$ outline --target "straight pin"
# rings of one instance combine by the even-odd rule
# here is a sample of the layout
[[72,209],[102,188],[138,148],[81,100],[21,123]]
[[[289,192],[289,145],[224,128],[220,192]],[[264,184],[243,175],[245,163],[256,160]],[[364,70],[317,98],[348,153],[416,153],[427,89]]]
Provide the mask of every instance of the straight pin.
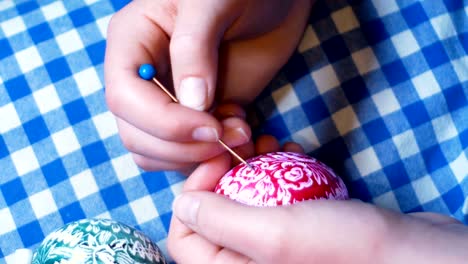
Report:
[[[156,79],[156,71],[154,67],[150,64],[143,64],[142,66],[141,64],[139,71],[139,75],[142,79],[149,80],[153,80],[159,88],[160,88],[171,98],[173,102],[178,103],[179,103],[178,99],[161,83]],[[221,140],[219,138],[218,143],[220,144],[229,152],[236,158],[241,162],[253,170],[253,167],[248,163],[233,150]]]

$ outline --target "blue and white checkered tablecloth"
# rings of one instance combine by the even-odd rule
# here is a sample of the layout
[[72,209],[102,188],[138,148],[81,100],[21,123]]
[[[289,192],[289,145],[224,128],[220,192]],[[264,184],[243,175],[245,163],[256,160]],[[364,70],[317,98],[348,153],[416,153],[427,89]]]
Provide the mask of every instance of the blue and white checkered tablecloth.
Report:
[[[429,211],[450,215],[468,224],[468,0],[317,0],[303,38],[296,52],[254,105],[257,123],[256,133],[271,133],[283,141],[294,140],[302,144],[308,153],[333,167],[345,180],[353,197],[402,212]],[[171,213],[171,201],[180,190],[184,177],[172,172],[147,173],[139,169],[121,143],[113,116],[107,109],[104,98],[103,65],[107,26],[111,16],[127,2],[122,0],[25,1],[0,0],[0,263],[12,263],[12,255],[17,248],[35,249],[47,234],[71,221],[94,217],[112,218],[138,228],[151,237],[166,253],[165,244]]]

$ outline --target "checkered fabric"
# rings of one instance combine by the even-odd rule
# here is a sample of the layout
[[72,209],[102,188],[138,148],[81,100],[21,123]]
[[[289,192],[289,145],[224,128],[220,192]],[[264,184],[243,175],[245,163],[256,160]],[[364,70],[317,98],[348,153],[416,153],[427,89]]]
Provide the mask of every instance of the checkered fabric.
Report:
[[[255,103],[256,134],[271,133],[283,142],[293,140],[301,143],[309,154],[325,162],[337,171],[347,183],[353,197],[402,212],[429,211],[446,214],[468,223],[468,88],[468,1],[464,0],[347,0],[317,0],[302,41],[294,55]],[[148,173],[137,168],[118,137],[114,118],[105,105],[103,87],[103,63],[107,24],[111,16],[127,2],[123,0],[25,1],[0,0],[0,263],[12,263],[12,253],[19,248],[35,249],[47,234],[69,222],[83,218],[100,217],[112,218],[138,228],[151,237],[167,255],[165,244],[171,212],[171,201],[180,190],[184,177],[172,172]]]

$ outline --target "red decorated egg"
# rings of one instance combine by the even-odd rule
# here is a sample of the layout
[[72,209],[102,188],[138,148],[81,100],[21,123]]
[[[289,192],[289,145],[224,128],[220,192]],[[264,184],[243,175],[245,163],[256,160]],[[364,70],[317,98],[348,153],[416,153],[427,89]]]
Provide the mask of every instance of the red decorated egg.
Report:
[[307,200],[324,199],[345,200],[349,199],[348,191],[342,179],[335,174],[333,170],[318,160],[304,154],[289,152],[275,152],[257,156],[247,160],[252,168],[242,163],[236,166],[225,174],[220,180],[215,188],[215,192],[226,196],[241,203],[254,206],[269,206],[288,205]]

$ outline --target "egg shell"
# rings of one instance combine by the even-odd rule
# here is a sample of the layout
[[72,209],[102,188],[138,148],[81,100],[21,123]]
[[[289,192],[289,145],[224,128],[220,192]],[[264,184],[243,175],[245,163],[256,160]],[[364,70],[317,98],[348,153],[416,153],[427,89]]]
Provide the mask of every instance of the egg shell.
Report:
[[341,200],[345,200],[349,199],[348,191],[342,179],[335,174],[332,169],[316,159],[304,154],[289,152],[273,152],[247,159],[252,168],[242,163],[236,166],[226,173],[219,181],[215,188],[214,192],[228,197],[243,204],[254,206],[275,206],[292,204],[306,200],[326,199]]
[[163,264],[167,263],[158,246],[153,242],[143,233],[131,227],[116,221],[105,219],[85,219],[70,223],[55,231],[49,234],[39,246],[33,255],[32,264],[46,264],[71,263],[89,264],[96,263],[111,264],[115,263],[124,264]]

